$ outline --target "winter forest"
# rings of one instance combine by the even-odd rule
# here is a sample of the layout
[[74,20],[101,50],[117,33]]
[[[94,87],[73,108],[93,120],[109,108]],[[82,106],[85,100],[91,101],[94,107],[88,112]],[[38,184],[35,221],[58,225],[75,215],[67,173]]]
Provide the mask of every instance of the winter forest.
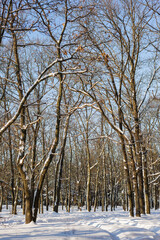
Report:
[[0,4],[0,213],[11,204],[11,213],[17,215],[17,206],[21,206],[26,224],[37,221],[38,214],[50,209],[58,214],[60,208],[69,213],[74,205],[80,212],[84,207],[87,212],[96,212],[99,206],[102,212],[114,212],[118,206],[129,213],[128,217],[140,217],[145,214],[149,214],[152,209],[159,209],[160,157],[160,2],[155,0],[35,0],[2,0]]

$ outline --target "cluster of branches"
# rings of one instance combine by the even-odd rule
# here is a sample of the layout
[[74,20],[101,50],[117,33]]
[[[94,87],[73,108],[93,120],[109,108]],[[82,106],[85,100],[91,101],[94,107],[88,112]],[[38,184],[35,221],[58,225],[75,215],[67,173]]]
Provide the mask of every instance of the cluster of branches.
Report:
[[16,214],[16,207],[20,197],[23,204],[26,224],[32,221],[36,222],[40,199],[43,207],[43,197],[45,196],[46,206],[52,204],[53,210],[58,212],[59,203],[66,204],[66,208],[69,212],[71,204],[77,204],[80,209],[85,203],[89,212],[93,204],[95,211],[97,206],[101,205],[103,211],[108,209],[108,205],[111,205],[111,210],[118,204],[126,208],[126,203],[132,217],[136,208],[136,216],[149,212],[152,206],[158,207],[158,194],[160,173],[159,150],[159,75],[159,37],[160,27],[158,21],[159,17],[160,5],[158,1],[119,1],[117,5],[112,1],[78,1],[74,2],[67,0],[48,1],[40,0],[33,1],[25,0],[19,1],[7,0],[1,2],[0,35],[1,60],[0,74],[0,166],[2,174],[0,178],[1,192],[0,210],[4,199],[12,199],[12,213]]

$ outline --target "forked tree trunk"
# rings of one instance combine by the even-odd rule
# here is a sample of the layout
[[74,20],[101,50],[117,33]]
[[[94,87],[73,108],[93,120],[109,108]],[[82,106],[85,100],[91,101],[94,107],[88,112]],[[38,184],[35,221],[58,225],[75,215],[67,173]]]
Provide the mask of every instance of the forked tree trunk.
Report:
[[[28,182],[28,178],[27,174],[24,170],[24,162],[26,155],[25,156],[26,134],[26,130],[27,126],[25,124],[26,106],[22,106],[20,114],[20,134],[19,151],[17,159],[17,167],[21,177],[24,187],[25,194],[26,200],[25,202],[26,206],[25,212],[26,218],[26,223],[30,223],[32,220],[36,222],[38,210],[38,205],[42,188],[46,173],[53,158],[59,141],[60,124],[61,118],[61,112],[60,110],[62,97],[63,87],[63,80],[64,82],[63,76],[62,61],[58,61],[57,64],[58,64],[59,78],[59,85],[57,101],[56,106],[56,116],[55,137],[50,148],[48,156],[44,162],[43,167],[39,175],[38,183],[36,191],[34,193],[34,200],[33,197],[33,193],[30,191],[32,190]],[[15,17],[12,12],[12,18],[10,22],[12,35],[13,39],[13,49],[15,57],[15,62],[14,60],[15,67],[15,71],[17,79],[17,86],[19,97],[20,103],[24,99],[23,92],[23,86],[21,76],[19,59],[18,52],[16,35],[14,31],[14,25]],[[64,32],[67,24],[67,1],[65,1],[65,9],[66,9],[65,13],[66,17],[64,26],[58,42],[53,36],[52,37],[55,42],[57,49],[57,59],[61,59],[61,47],[60,47],[63,37]],[[48,71],[49,67],[48,67],[41,74],[36,82],[37,85],[32,85],[32,90],[38,85],[40,81],[42,76]],[[34,213],[32,216],[32,206],[34,209]],[[28,94],[29,96],[29,91]]]
[[[26,198],[25,220],[26,223],[30,223],[32,220],[32,205],[30,201],[31,201],[31,193],[30,193],[27,181],[25,171],[24,173],[23,167],[25,156],[25,150],[26,136],[25,117],[26,113],[25,112],[25,107],[23,106],[20,113],[20,125],[21,129],[20,130],[20,134],[19,151],[17,159],[17,164],[18,170],[21,176],[22,182],[23,180],[25,194]],[[13,45],[13,49],[15,57],[15,61],[16,75],[17,79],[18,87],[19,100],[21,101],[23,97],[23,90],[21,77],[20,70],[20,66],[18,53],[17,44],[17,40],[16,35],[12,29]],[[14,29],[13,26],[13,21],[10,26]],[[12,14],[12,19],[14,22],[14,18]]]
[[[128,193],[127,200],[127,204],[128,202],[128,197],[129,199],[129,208],[130,216],[134,217],[134,204],[132,188],[130,175],[129,170],[128,161],[128,157],[127,155],[125,142],[123,134],[119,133],[119,137],[120,137],[122,151],[123,159],[123,163],[124,173],[126,178],[127,186],[127,195]],[[117,92],[116,91],[116,96],[118,100],[118,108],[119,126],[120,130],[123,131],[123,114],[121,106],[122,100],[121,93],[122,95],[122,91],[123,77],[124,77],[122,74],[120,81],[119,93]],[[128,204],[127,205],[128,207]]]
[[141,146],[141,142],[140,127],[140,123],[138,109],[137,105],[136,88],[134,72],[135,71],[134,66],[133,67],[131,63],[132,68],[131,75],[131,90],[133,98],[132,100],[133,110],[133,114],[135,126],[135,141],[136,151],[135,155],[137,159],[138,171],[137,176],[138,174],[139,194],[140,212],[141,214],[145,214],[145,209],[144,192],[143,180],[142,163],[142,159]]

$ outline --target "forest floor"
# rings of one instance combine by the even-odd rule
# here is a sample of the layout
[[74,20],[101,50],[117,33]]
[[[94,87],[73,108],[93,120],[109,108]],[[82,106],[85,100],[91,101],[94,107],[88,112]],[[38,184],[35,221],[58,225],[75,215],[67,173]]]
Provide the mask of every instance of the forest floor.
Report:
[[44,214],[39,214],[36,225],[32,221],[29,225],[24,223],[24,216],[22,215],[22,211],[18,205],[18,215],[11,215],[11,206],[7,211],[4,205],[2,212],[0,212],[0,240],[69,240],[83,240],[93,239],[102,240],[104,239],[109,240],[146,240],[150,239],[155,240],[160,240],[160,210],[156,211],[152,210],[151,215],[144,215],[140,218],[135,217],[133,218],[129,217],[129,213],[124,211],[119,207],[114,211],[102,212],[99,207],[95,213],[93,210],[89,213],[84,209],[82,211],[78,211],[76,207],[71,209],[71,213],[66,213],[65,211],[60,209],[59,213],[52,212],[51,207],[48,212],[44,211]]

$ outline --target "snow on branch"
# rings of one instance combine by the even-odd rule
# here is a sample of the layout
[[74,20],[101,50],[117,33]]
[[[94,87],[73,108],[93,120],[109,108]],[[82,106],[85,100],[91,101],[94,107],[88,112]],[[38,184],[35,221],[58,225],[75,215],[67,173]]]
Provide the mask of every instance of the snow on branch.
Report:
[[98,162],[96,162],[91,168],[90,166],[90,170],[92,170],[96,165],[97,167]]
[[25,102],[30,94],[35,88],[39,83],[47,79],[48,78],[53,77],[53,79],[56,75],[61,74],[74,74],[83,73],[87,71],[85,70],[72,72],[72,71],[61,72],[57,71],[58,72],[50,73],[48,74],[43,77],[42,77],[47,71],[48,70],[56,63],[60,61],[62,61],[62,59],[57,59],[51,63],[39,76],[38,78],[34,83],[28,90],[22,99],[20,103],[17,111],[13,117],[0,129],[0,135],[2,135],[5,130],[13,123],[15,122],[15,121],[18,117]]
[[160,173],[156,178],[149,183],[149,184],[153,184],[154,183],[160,178]]

